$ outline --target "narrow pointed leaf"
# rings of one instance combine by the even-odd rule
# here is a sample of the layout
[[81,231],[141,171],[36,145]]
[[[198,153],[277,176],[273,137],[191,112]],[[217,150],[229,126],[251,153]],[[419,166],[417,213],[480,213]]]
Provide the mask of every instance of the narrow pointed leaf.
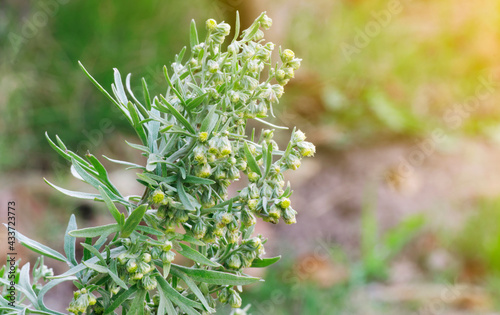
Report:
[[[67,258],[58,252],[48,247],[25,236],[18,231],[16,231],[16,237],[21,244],[35,252],[47,257],[49,257],[60,261],[67,262]],[[7,227],[6,223],[4,226]]]
[[179,253],[180,254],[187,258],[192,260],[200,264],[209,266],[213,267],[217,267],[221,266],[219,263],[212,261],[199,252],[189,246],[182,243],[178,243],[182,249]]
[[76,241],[75,237],[69,235],[69,232],[77,229],[76,219],[74,214],[72,214],[69,221],[65,234],[64,241],[64,250],[68,261],[72,266],[76,266],[78,264],[75,257],[75,245]]
[[277,262],[281,259],[281,256],[277,256],[277,257],[270,258],[266,258],[260,259],[258,258],[254,259],[251,265],[251,267],[260,268],[266,267],[271,265]]
[[160,96],[162,100],[162,104],[166,106],[171,114],[174,115],[178,122],[182,124],[191,134],[195,134],[195,131],[191,124],[187,121],[187,119],[174,108],[163,96],[164,95],[160,95]]
[[126,220],[124,225],[122,229],[122,237],[128,237],[134,231],[137,226],[142,220],[143,217],[147,210],[148,206],[148,204],[143,204],[135,209]]
[[112,224],[102,226],[92,227],[76,230],[69,232],[70,235],[76,237],[92,238],[97,237],[101,237],[102,235],[106,235],[106,236],[116,232],[120,231],[120,226],[116,223]]
[[191,268],[186,267],[174,264],[172,264],[172,269],[177,269],[185,273],[191,277],[194,281],[204,282],[208,284],[223,285],[245,285],[250,284],[256,282],[260,280],[259,278],[243,276],[234,275],[234,274],[216,271]]
[[244,149],[247,160],[248,165],[252,171],[262,176],[260,168],[257,163],[249,148],[247,143],[245,141],[244,144]]

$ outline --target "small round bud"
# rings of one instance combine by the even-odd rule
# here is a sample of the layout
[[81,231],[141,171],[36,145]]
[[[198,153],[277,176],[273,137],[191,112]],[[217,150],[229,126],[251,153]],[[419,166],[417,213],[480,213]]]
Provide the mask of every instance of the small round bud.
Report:
[[278,82],[285,80],[286,74],[284,70],[282,69],[278,69],[275,74],[276,76],[276,80],[277,78]]
[[117,258],[118,262],[122,265],[125,265],[126,264],[128,260],[126,255],[127,254],[124,253],[120,254]]
[[228,302],[229,297],[229,293],[227,288],[223,288],[218,292],[217,296],[220,302],[220,303],[224,304]]
[[211,32],[215,30],[217,26],[217,22],[213,19],[208,19],[206,22],[206,27],[209,32]]
[[96,298],[91,294],[89,294],[88,297],[88,302],[90,306],[95,305],[97,302]]
[[248,178],[250,182],[256,182],[258,181],[260,177],[257,173],[253,172],[248,172]]
[[292,61],[294,59],[295,55],[293,51],[289,49],[285,49],[282,53],[281,58],[283,63],[286,63]]
[[269,210],[269,216],[275,219],[279,219],[281,216],[281,209],[280,209],[275,205],[273,205]]
[[258,199],[250,199],[247,204],[249,209],[255,211],[257,209],[259,201]]
[[228,46],[227,51],[231,54],[236,54],[239,50],[239,49],[236,43],[233,43]]
[[283,212],[283,218],[286,224],[292,224],[296,223],[296,211],[290,207],[287,207]]
[[205,224],[200,220],[194,225],[193,230],[194,237],[198,239],[201,239],[205,236],[207,228]]
[[127,272],[132,273],[134,273],[137,269],[138,267],[136,261],[135,263],[135,259],[131,259],[127,262],[126,267]]
[[143,253],[141,259],[144,263],[149,263],[151,260],[152,259],[151,254],[147,253]]
[[290,200],[287,198],[281,198],[279,203],[280,207],[284,209],[288,208],[291,204]]
[[201,142],[205,142],[208,138],[208,133],[206,132],[200,132],[198,136],[198,138],[200,141]]
[[156,279],[155,279],[151,277],[147,276],[147,277],[142,278],[141,283],[145,290],[149,291],[153,290],[157,287],[157,283]]
[[230,296],[228,301],[229,305],[233,308],[237,308],[241,307],[242,301],[242,300],[239,294],[233,290]]
[[198,60],[194,58],[191,58],[189,62],[189,65],[192,67],[197,67],[198,65]]
[[310,157],[315,155],[316,149],[314,145],[310,142],[303,141],[303,142],[298,143],[297,146],[299,150],[299,153],[304,157]]
[[221,23],[216,26],[217,32],[219,32],[224,36],[226,36],[230,34],[230,29],[231,29],[230,25],[224,22]]
[[290,169],[295,170],[299,168],[301,164],[301,163],[300,159],[296,156],[292,154],[290,154],[286,160],[286,164]]
[[170,240],[166,240],[164,243],[164,245],[162,245],[162,250],[165,251],[169,251],[173,246],[172,242]]
[[233,215],[230,213],[226,212],[222,214],[221,218],[221,222],[225,225],[229,224],[233,219]]
[[152,202],[155,204],[160,204],[163,200],[165,196],[164,192],[162,190],[158,189],[154,191],[152,197]]
[[289,68],[285,68],[284,70],[285,74],[285,78],[288,79],[294,78],[294,71],[290,66]]
[[165,263],[171,263],[175,258],[175,253],[171,251],[166,251],[162,253],[161,258],[162,262]]
[[211,73],[216,73],[219,69],[219,64],[216,62],[212,60],[209,60],[208,63],[208,71]]
[[140,273],[134,273],[131,277],[131,279],[136,281],[141,280],[144,276],[144,274]]
[[272,26],[272,19],[270,18],[266,15],[265,15],[261,18],[260,23],[261,27],[267,30],[268,29]]
[[246,210],[243,210],[241,213],[241,221],[243,225],[249,227],[256,224],[256,219],[254,215],[250,212]]
[[296,130],[298,131],[295,131],[292,138],[292,142],[294,143],[298,143],[304,141],[306,138],[305,134],[300,130]]
[[288,65],[294,70],[298,70],[300,68],[301,64],[301,59],[296,58],[295,57],[292,61],[288,62]]
[[241,260],[239,255],[235,254],[232,254],[227,261],[227,265],[231,268],[236,270],[240,268],[241,266]]

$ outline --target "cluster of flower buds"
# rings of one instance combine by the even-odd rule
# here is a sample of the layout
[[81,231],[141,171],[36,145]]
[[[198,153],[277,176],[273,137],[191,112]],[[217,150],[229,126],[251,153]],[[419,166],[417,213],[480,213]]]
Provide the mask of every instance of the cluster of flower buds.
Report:
[[242,301],[240,295],[233,288],[227,287],[225,287],[219,291],[217,296],[219,301],[223,304],[228,304],[233,308],[240,308],[242,303]]
[[261,237],[253,237],[242,242],[237,249],[232,252],[230,256],[226,259],[225,264],[228,268],[235,270],[239,270],[250,267],[252,263],[255,258],[260,257],[265,254],[265,251]]
[[67,310],[72,313],[77,314],[84,313],[87,309],[90,305],[91,306],[95,305],[97,301],[94,295],[87,290],[88,289],[84,288],[81,289],[74,292],[74,297]]

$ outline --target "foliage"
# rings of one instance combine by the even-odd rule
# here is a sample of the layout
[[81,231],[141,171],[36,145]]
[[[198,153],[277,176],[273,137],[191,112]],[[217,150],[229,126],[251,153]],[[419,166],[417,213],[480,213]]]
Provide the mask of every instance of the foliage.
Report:
[[[242,286],[260,280],[244,274],[244,267],[265,267],[276,262],[279,258],[263,258],[265,238],[253,235],[257,216],[276,225],[281,217],[286,224],[295,223],[295,211],[290,204],[291,186],[284,187],[283,171],[299,168],[301,158],[314,155],[315,148],[300,130],[293,130],[287,147],[281,151],[273,138],[273,130],[263,130],[258,137],[254,129],[250,136],[245,134],[247,119],[253,119],[265,125],[276,127],[264,120],[283,94],[283,89],[301,64],[290,49],[279,50],[281,62],[274,65],[270,61],[274,43],[262,43],[264,29],[271,27],[272,20],[263,12],[251,26],[233,39],[225,53],[221,46],[231,27],[211,19],[206,22],[207,34],[205,41],[199,42],[195,22],[191,24],[189,58],[183,63],[186,47],[177,55],[170,68],[163,67],[168,86],[165,93],[152,97],[144,78],[142,82],[144,101],[138,101],[131,88],[131,76],[127,75],[124,86],[119,71],[115,69],[111,95],[81,66],[89,78],[110,100],[133,127],[142,144],[127,143],[148,158],[144,166],[114,159],[109,160],[142,171],[136,180],[146,187],[142,195],[123,196],[109,179],[107,170],[94,155],[87,153],[84,158],[69,149],[57,135],[54,142],[47,133],[48,142],[61,156],[70,161],[72,174],[96,189],[98,194],[71,191],[46,182],[61,192],[72,197],[104,202],[116,223],[79,229],[73,215],[70,219],[64,241],[65,256],[18,233],[17,237],[25,246],[42,255],[68,263],[70,270],[54,277],[39,292],[45,292],[62,281],[72,280],[77,289],[67,310],[75,314],[112,314],[120,306],[125,314],[188,314],[213,313],[217,304],[211,293],[217,293],[217,300],[236,309],[240,308]],[[45,307],[43,297],[34,292],[21,292],[30,302],[22,306],[46,314],[60,314]],[[228,186],[240,177],[240,170],[248,177],[249,184],[234,197],[228,197]],[[85,238],[83,258],[79,264],[75,257],[76,238]],[[194,264],[188,267],[172,263],[178,253]],[[263,79],[260,72],[268,68],[267,78]],[[21,281],[29,281],[21,272]],[[238,22],[235,34],[239,34]]]

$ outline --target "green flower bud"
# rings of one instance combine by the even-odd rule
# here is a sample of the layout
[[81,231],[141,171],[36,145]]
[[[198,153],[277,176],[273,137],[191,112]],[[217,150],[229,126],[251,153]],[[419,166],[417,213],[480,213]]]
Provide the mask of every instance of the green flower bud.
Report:
[[296,144],[305,140],[306,138],[305,134],[300,130],[296,130],[298,131],[295,131],[292,137],[292,142]]
[[225,225],[229,224],[233,219],[234,218],[232,214],[227,212],[226,212],[222,214],[221,218],[221,222]]
[[209,32],[211,32],[215,31],[217,26],[217,22],[214,19],[210,19],[206,21],[206,27]]
[[225,304],[228,302],[229,297],[229,293],[227,288],[223,288],[218,292],[217,296],[220,302],[220,303]]
[[207,243],[211,243],[215,242],[216,238],[213,228],[209,226],[207,229],[207,231],[204,237],[203,236],[203,241]]
[[213,154],[208,154],[207,159],[208,163],[212,163],[216,161],[216,156]]
[[245,209],[246,210],[242,210],[241,215],[241,221],[243,225],[249,227],[256,224],[256,219],[254,215],[252,213]]
[[225,179],[227,177],[226,172],[221,168],[223,167],[217,167],[214,172],[214,178],[217,180]]
[[269,216],[277,220],[278,219],[281,217],[281,209],[279,208],[275,205],[273,205],[269,210]]
[[231,230],[233,231],[228,231],[227,236],[227,240],[229,244],[233,244],[237,242],[240,236],[240,234],[238,230]]
[[299,153],[304,157],[309,157],[314,156],[314,155],[316,151],[315,145],[310,142],[304,141],[297,143],[298,150],[299,148]]
[[88,302],[90,306],[95,305],[97,302],[96,298],[92,294],[88,294],[87,296]]
[[236,270],[240,268],[241,266],[241,260],[239,255],[237,254],[232,254],[227,261],[227,265],[231,268]]
[[290,200],[287,198],[281,198],[279,203],[280,207],[284,209],[288,208],[291,204]]
[[236,54],[239,50],[238,46],[236,42],[233,42],[235,43],[230,44],[227,48],[228,53],[232,54]]
[[112,287],[111,285],[110,292],[114,295],[115,295],[119,293],[120,289],[121,288],[117,285],[113,285]]
[[294,72],[293,68],[289,67],[291,68],[285,68],[284,70],[285,74],[285,78],[288,79],[294,78]]
[[149,263],[151,260],[152,259],[151,254],[147,253],[143,253],[141,257],[141,260],[145,263]]
[[253,172],[248,172],[248,178],[250,182],[256,182],[258,181],[260,177],[257,173]]
[[208,138],[208,133],[206,132],[200,132],[198,136],[198,138],[200,141],[201,142],[205,142]]
[[193,68],[198,66],[198,60],[194,58],[191,58],[189,64],[192,68],[193,66]]
[[141,260],[138,264],[137,272],[145,274],[147,274],[155,269],[153,267],[147,263],[142,261]]
[[154,191],[152,195],[152,202],[155,204],[160,204],[160,202],[162,202],[165,196],[164,192],[162,190],[158,189]]
[[165,251],[169,251],[173,246],[172,242],[170,240],[166,240],[162,246],[162,250]]
[[209,60],[208,63],[208,71],[211,73],[216,73],[219,69],[219,64],[216,62],[212,60]]
[[292,61],[295,57],[295,55],[293,51],[289,49],[285,49],[282,53],[281,55],[281,59],[283,63],[286,63]]
[[257,199],[252,199],[248,200],[247,204],[249,209],[253,211],[255,211],[257,209],[259,202],[259,200]]
[[286,73],[285,72],[283,69],[278,69],[275,74],[276,76],[276,80],[277,78],[278,82],[284,80],[285,80]]
[[217,237],[223,237],[227,229],[226,230],[225,226],[216,225],[216,227],[213,231],[213,234]]
[[286,160],[286,163],[287,167],[293,170],[295,170],[299,168],[301,164],[301,163],[300,159],[296,156],[292,154],[290,154]]
[[237,308],[241,307],[242,301],[241,297],[240,296],[236,291],[232,290],[228,301],[229,305],[233,308]]
[[125,253],[120,254],[117,258],[118,262],[122,265],[125,265],[127,263],[128,259]]
[[236,167],[241,171],[245,171],[247,169],[247,165],[246,161],[245,161],[242,159],[238,159],[237,162]]
[[138,266],[134,259],[131,259],[127,262],[126,267],[127,272],[132,273],[133,273],[137,270]]
[[272,19],[267,16],[268,15],[263,15],[261,19],[260,18],[260,23],[261,27],[267,30],[268,29],[272,26]]
[[230,25],[224,22],[218,24],[216,30],[224,36],[226,36],[230,34],[230,29],[231,29]]
[[161,258],[162,262],[165,263],[171,263],[175,258],[175,253],[171,251],[166,251],[162,253]]
[[287,207],[283,212],[283,218],[286,224],[292,224],[296,223],[296,211],[290,207]]
[[227,175],[228,179],[233,180],[239,179],[240,177],[240,173],[237,167],[235,166],[233,166],[229,168]]
[[135,281],[141,280],[144,276],[144,274],[140,273],[134,273],[133,275],[132,273],[131,279]]
[[198,239],[202,239],[205,235],[207,230],[206,224],[202,223],[204,222],[200,220],[194,225],[193,230],[194,237]]
[[201,165],[198,165],[195,169],[195,175],[199,177],[206,178],[210,177],[211,173],[211,168],[209,164],[205,164]]
[[142,277],[141,283],[145,290],[149,291],[153,290],[157,287],[157,283],[156,279],[155,279],[151,277],[147,276],[143,278]]
[[301,61],[302,59],[295,58],[289,62],[288,61],[288,65],[294,70],[298,70],[299,69],[301,65]]
[[184,223],[188,221],[189,217],[187,211],[183,210],[177,210],[175,213],[174,217],[174,221],[178,223]]

